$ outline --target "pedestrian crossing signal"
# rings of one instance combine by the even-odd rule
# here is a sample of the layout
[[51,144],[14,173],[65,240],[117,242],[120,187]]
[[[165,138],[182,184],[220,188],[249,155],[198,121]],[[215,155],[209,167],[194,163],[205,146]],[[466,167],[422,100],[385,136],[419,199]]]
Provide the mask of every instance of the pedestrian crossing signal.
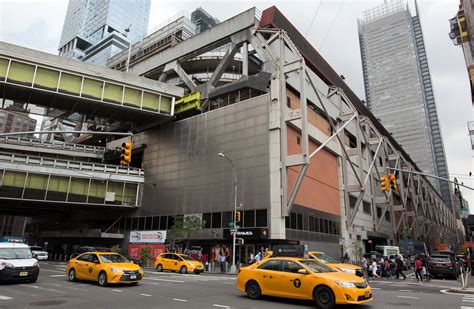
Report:
[[122,143],[121,157],[119,158],[121,159],[120,164],[124,166],[126,166],[130,165],[131,161],[132,144],[129,140],[129,142],[126,142]]

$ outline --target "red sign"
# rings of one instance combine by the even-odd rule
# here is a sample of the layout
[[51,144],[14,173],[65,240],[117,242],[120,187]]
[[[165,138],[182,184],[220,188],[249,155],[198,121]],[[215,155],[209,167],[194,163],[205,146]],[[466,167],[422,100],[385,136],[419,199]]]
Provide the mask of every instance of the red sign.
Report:
[[447,250],[447,245],[443,243],[442,243],[438,245],[438,249],[439,251],[443,251]]
[[150,247],[151,249],[151,254],[153,262],[160,254],[165,252],[165,245],[157,244],[152,244],[148,245],[142,244],[129,244],[128,251],[129,256],[133,258],[140,259],[140,253],[142,248],[146,247]]
[[469,248],[473,248],[474,246],[474,241],[466,241],[464,244],[465,247]]

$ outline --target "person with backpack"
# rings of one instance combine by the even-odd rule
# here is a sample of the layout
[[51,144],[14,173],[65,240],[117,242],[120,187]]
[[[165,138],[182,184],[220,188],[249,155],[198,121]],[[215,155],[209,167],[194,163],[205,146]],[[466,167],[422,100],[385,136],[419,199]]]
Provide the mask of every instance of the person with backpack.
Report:
[[403,262],[399,256],[398,254],[396,257],[395,263],[396,265],[396,279],[399,279],[399,276],[402,275],[404,280],[406,280],[406,275],[402,272],[404,264]]

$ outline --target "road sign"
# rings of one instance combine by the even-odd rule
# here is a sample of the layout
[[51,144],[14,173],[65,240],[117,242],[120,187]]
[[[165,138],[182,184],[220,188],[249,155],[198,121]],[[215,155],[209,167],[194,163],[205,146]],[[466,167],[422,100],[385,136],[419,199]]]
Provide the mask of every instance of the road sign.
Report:
[[460,216],[463,220],[464,219],[468,218],[468,210],[463,208],[459,210]]

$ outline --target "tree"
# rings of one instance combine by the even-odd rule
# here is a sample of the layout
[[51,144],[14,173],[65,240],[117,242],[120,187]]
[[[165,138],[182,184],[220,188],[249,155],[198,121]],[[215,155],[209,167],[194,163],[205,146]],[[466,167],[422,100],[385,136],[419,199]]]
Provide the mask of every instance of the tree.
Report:
[[122,250],[121,249],[120,245],[117,244],[117,245],[112,246],[110,249],[111,252],[117,253],[121,253]]
[[142,263],[142,265],[147,265],[148,261],[150,260],[152,256],[151,255],[151,248],[149,247],[142,247],[140,251],[140,259]]
[[188,216],[184,217],[180,215],[179,217],[175,217],[174,224],[167,232],[167,239],[171,240],[173,246],[175,242],[186,241],[186,246],[189,246],[190,239],[192,235],[195,231],[203,228],[206,222],[197,216]]

